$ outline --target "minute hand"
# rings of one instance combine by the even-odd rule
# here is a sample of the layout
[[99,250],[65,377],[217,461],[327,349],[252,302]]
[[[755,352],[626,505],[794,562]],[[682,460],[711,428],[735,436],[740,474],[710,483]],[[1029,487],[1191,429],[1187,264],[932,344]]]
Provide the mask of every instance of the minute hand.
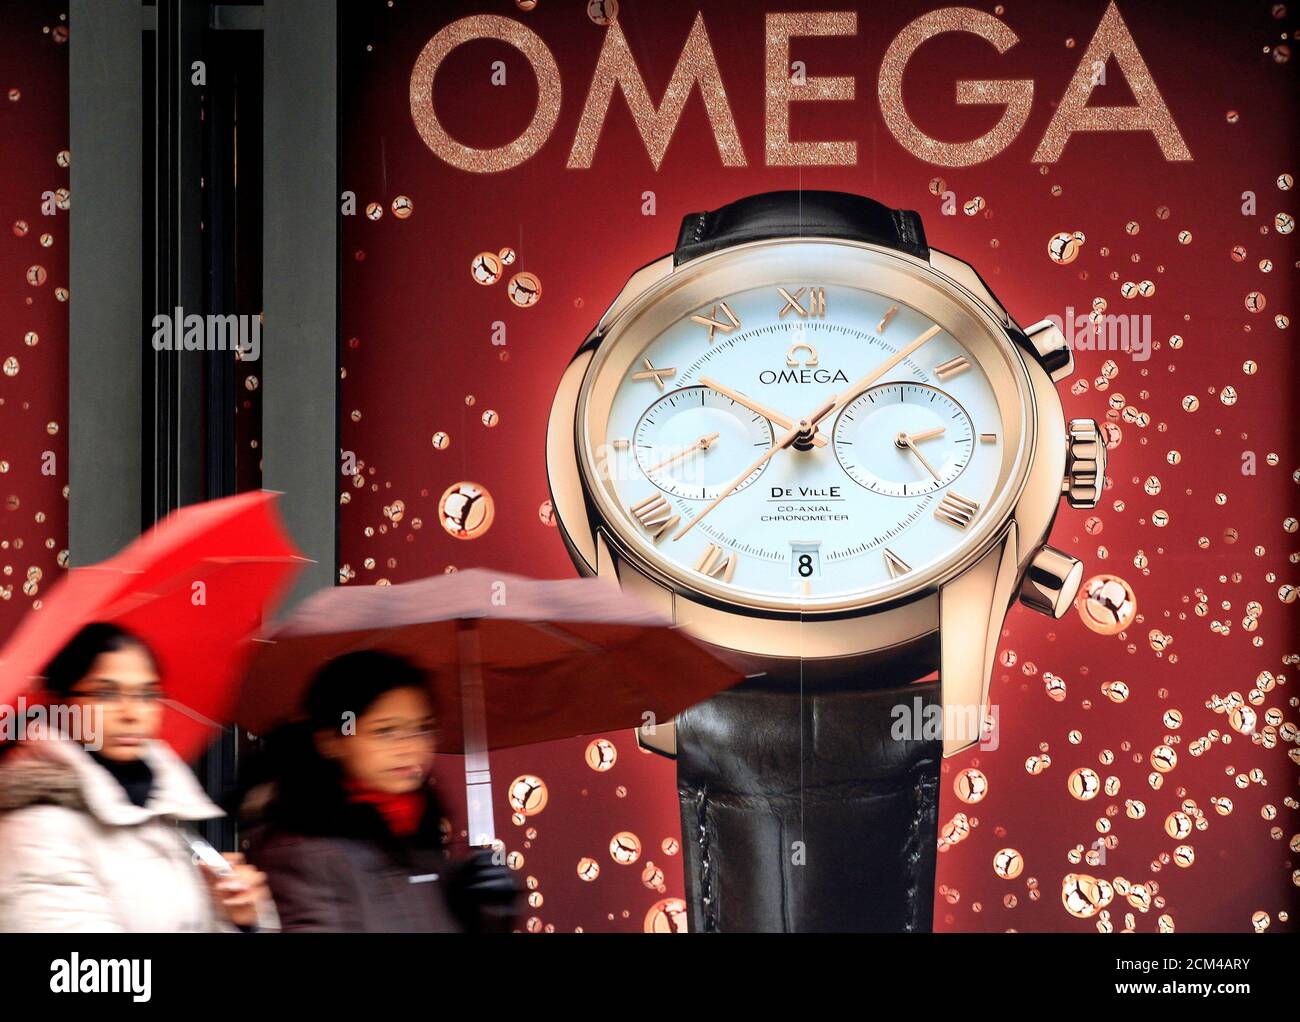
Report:
[[831,410],[832,414],[875,383],[879,378],[883,376],[942,330],[939,325],[933,325],[919,336],[870,372],[844,390],[834,399],[835,403]]

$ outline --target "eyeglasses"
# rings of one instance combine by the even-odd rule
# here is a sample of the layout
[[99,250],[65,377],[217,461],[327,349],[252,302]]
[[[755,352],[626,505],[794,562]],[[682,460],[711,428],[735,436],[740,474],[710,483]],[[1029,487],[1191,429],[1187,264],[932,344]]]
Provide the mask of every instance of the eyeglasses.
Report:
[[365,733],[365,737],[387,744],[397,744],[407,740],[414,740],[424,743],[432,744],[436,740],[437,734],[436,729],[430,726],[424,726],[406,729],[392,728],[385,728]]
[[150,705],[160,702],[164,697],[162,690],[154,689],[134,691],[108,687],[83,690],[74,690],[69,694],[73,697],[93,702],[112,704],[133,700]]

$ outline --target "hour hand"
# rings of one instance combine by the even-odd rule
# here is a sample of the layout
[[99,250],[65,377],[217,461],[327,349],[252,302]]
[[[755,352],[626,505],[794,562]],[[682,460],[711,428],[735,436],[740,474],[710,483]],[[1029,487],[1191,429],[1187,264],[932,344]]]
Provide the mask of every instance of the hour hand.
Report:
[[924,467],[936,480],[940,480],[940,475],[916,446],[916,440],[929,439],[943,432],[941,427],[937,433],[932,430],[912,435],[905,432],[900,432],[895,439],[895,445],[901,449],[909,451],[914,454]]
[[[778,427],[789,430],[795,426],[795,420],[739,392],[725,386],[710,377],[701,377],[698,383],[721,394],[748,409],[768,419]],[[812,438],[813,446],[824,447],[827,443],[826,437],[819,430]]]

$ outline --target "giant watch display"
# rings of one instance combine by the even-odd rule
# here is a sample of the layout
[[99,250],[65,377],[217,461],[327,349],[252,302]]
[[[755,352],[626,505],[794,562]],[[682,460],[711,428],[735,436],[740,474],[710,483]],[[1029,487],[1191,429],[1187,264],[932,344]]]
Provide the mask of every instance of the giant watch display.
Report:
[[1071,352],[1050,320],[1021,330],[969,265],[928,247],[919,217],[853,194],[805,191],[758,194],[684,219],[674,252],[637,271],[582,345],[559,383],[547,434],[548,475],[560,530],[580,572],[613,578],[743,667],[746,683],[641,734],[644,744],[677,758],[691,928],[698,930],[926,930],[931,924],[940,760],[977,742],[985,722],[992,660],[1005,612],[1017,594],[1036,609],[1060,617],[1075,596],[1083,565],[1044,543],[1063,494],[1076,507],[1095,505],[1104,481],[1105,447],[1092,420],[1064,421],[1054,384],[1072,371]]

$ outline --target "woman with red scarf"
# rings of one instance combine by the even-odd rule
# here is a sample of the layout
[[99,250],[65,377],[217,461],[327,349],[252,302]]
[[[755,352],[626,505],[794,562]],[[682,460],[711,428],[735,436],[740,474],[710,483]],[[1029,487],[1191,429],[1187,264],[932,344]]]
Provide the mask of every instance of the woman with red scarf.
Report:
[[304,700],[306,720],[269,739],[268,758],[270,782],[255,790],[263,804],[261,828],[251,841],[250,859],[267,874],[284,931],[407,932],[486,931],[508,929],[520,894],[511,873],[482,850],[465,862],[451,863],[444,848],[441,811],[428,782],[435,749],[435,719],[428,686],[421,670],[398,656],[367,650],[342,656],[321,669]]

